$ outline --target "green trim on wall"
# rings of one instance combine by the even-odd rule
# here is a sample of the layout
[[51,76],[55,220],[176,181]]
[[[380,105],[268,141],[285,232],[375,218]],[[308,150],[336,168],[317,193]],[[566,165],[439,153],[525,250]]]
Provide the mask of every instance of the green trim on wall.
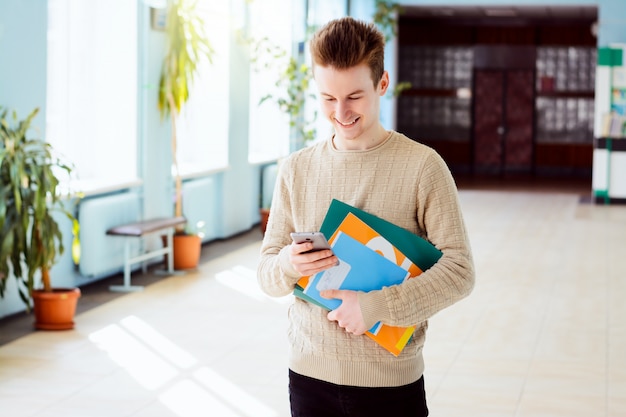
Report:
[[623,50],[618,48],[602,47],[604,48],[598,48],[598,65],[605,66],[623,66]]

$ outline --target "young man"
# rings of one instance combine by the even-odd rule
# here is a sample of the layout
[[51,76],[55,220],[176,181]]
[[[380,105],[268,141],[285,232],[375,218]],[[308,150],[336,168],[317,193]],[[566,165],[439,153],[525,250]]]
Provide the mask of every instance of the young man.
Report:
[[[312,247],[311,243],[295,244],[290,240],[290,231],[318,231],[333,197],[382,218],[427,239],[444,253],[437,263],[418,277],[398,285],[369,293],[329,289],[323,296],[342,300],[340,307],[330,312],[297,298],[289,310],[290,372],[289,386],[292,416],[428,416],[423,377],[424,366],[422,352],[428,320],[434,314],[468,295],[474,286],[474,270],[470,247],[458,201],[456,186],[443,160],[431,149],[396,132],[385,130],[379,121],[380,100],[389,87],[389,75],[384,69],[384,37],[374,26],[348,17],[329,22],[315,34],[311,42],[314,76],[319,92],[323,113],[333,126],[334,134],[328,139],[294,153],[282,164],[274,193],[270,219],[262,246],[258,277],[261,288],[271,296],[283,296],[291,293],[301,276],[311,275],[336,265],[338,260],[330,250],[306,253]],[[395,357],[363,334],[378,321],[394,326],[418,325],[415,333],[399,357]]]

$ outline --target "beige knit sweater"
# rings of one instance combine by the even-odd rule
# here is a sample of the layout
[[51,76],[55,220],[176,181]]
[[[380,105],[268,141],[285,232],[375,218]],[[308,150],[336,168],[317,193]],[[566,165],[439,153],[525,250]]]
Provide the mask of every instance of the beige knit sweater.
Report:
[[424,370],[422,351],[428,319],[436,313],[468,295],[474,286],[473,260],[460,208],[455,184],[445,163],[433,150],[396,132],[391,132],[389,138],[376,147],[365,151],[337,151],[330,139],[294,153],[281,164],[274,194],[268,226],[262,246],[258,275],[260,287],[270,296],[284,296],[291,293],[300,277],[290,264],[286,248],[291,242],[290,231],[318,231],[331,201],[335,198],[387,220],[427,239],[444,253],[437,263],[418,277],[395,286],[368,293],[359,293],[359,302],[368,329],[379,321],[392,326],[419,325],[413,337],[399,357],[395,357],[365,335],[356,336],[348,333],[326,318],[327,312],[317,306],[298,299],[290,306],[288,336],[291,347],[289,365],[293,372],[337,384],[368,387],[399,386],[411,383],[420,378]]

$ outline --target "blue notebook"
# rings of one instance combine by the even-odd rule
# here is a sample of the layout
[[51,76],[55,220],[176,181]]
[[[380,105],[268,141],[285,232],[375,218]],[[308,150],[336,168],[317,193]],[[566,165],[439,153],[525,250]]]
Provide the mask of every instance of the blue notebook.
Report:
[[339,232],[332,245],[333,252],[340,260],[339,265],[319,273],[309,280],[309,285],[303,289],[303,293],[328,309],[333,310],[340,306],[341,301],[337,299],[328,299],[320,297],[320,291],[328,289],[338,289],[357,290],[367,292],[402,283],[410,275],[406,270],[344,233]]

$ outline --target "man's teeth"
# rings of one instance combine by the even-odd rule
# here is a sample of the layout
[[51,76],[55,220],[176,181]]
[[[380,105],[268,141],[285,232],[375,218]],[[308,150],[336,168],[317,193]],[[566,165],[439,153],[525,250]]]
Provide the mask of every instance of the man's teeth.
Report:
[[355,124],[358,119],[358,118],[350,122],[346,123],[340,122],[342,121],[337,120],[338,122],[339,123],[344,126],[347,126]]

